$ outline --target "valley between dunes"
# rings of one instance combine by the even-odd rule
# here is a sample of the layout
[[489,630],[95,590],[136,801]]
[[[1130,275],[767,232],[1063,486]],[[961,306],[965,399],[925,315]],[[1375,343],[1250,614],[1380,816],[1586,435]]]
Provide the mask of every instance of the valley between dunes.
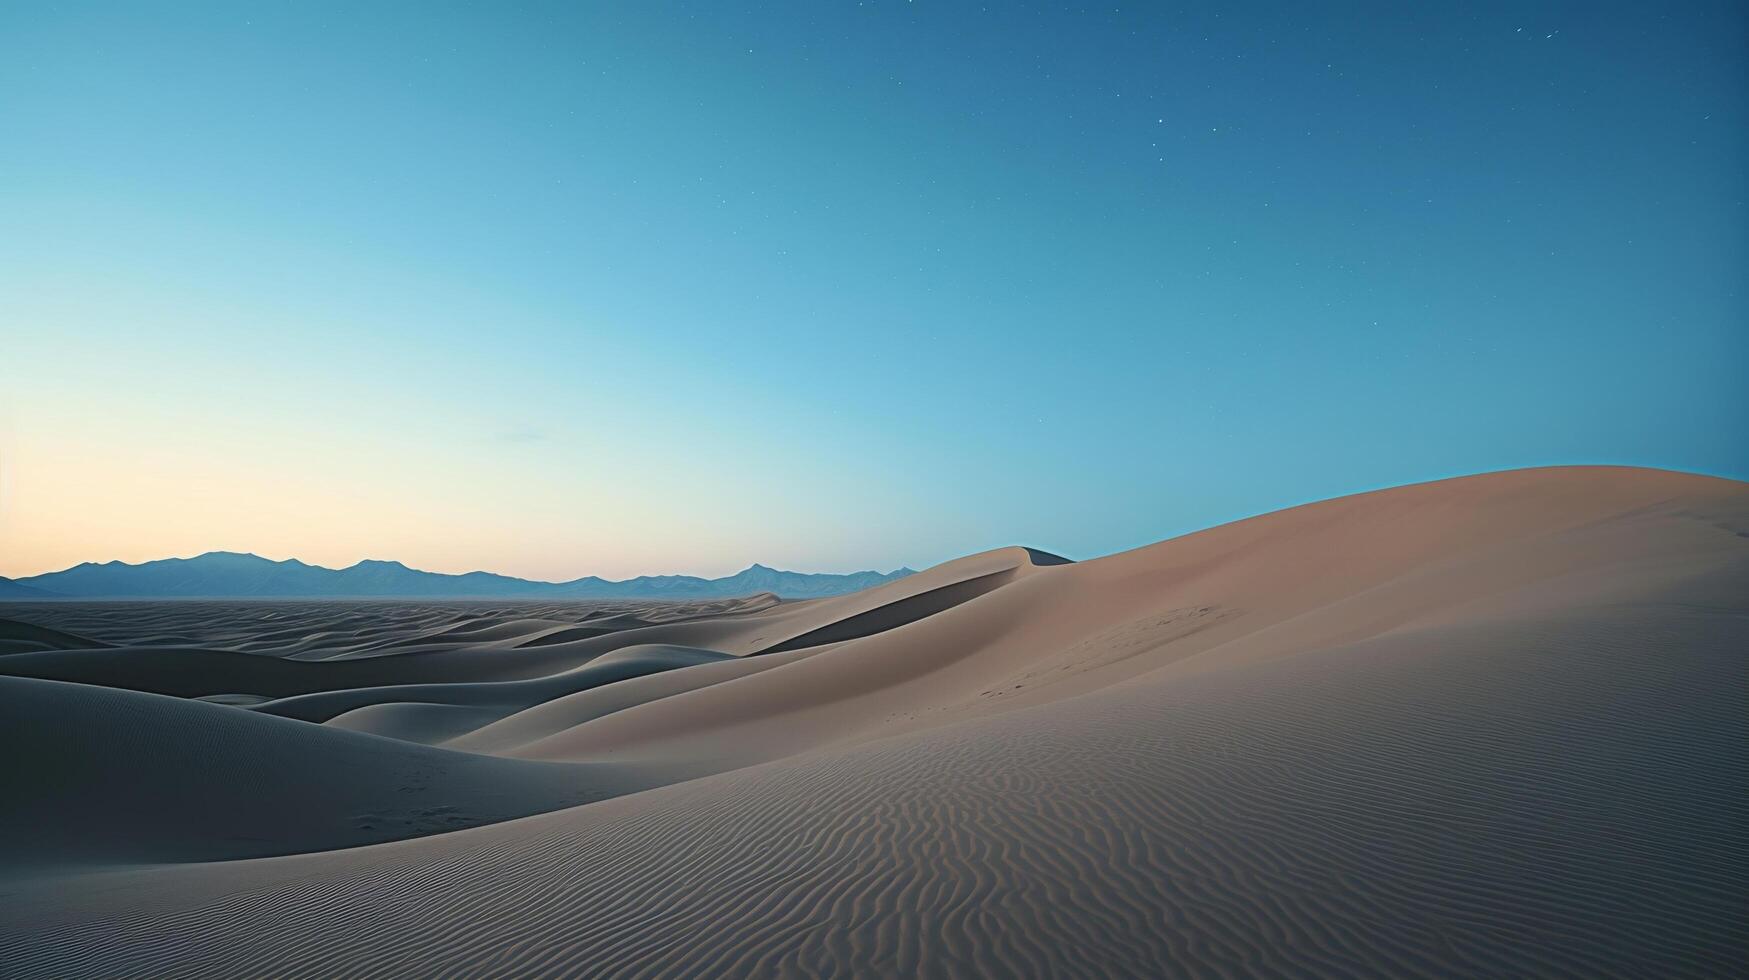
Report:
[[1726,975],[1749,958],[1749,484],[1616,466],[1491,473],[1322,501],[1081,563],[1018,547],[973,555],[855,594],[789,603],[764,595],[704,602],[342,601],[0,604],[0,726],[11,758],[0,779],[0,976],[595,976]]

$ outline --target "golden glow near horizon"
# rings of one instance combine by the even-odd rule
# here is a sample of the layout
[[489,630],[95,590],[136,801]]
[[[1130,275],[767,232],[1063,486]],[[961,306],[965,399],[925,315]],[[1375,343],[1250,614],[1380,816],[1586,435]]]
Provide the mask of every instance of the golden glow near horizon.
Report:
[[[843,434],[828,442],[758,399],[753,384],[625,349],[623,337],[573,328],[538,345],[480,331],[443,317],[426,288],[418,327],[405,324],[412,313],[368,318],[312,304],[325,294],[307,291],[301,313],[271,312],[270,297],[205,291],[188,282],[129,283],[116,279],[97,291],[57,290],[0,312],[0,576],[25,577],[89,561],[144,561],[227,549],[339,568],[372,557],[437,572],[487,571],[542,580],[680,573],[723,576],[755,562],[805,571],[848,571],[921,562],[875,518],[845,523],[843,513],[868,513],[899,472]],[[700,410],[699,400],[738,405],[777,424]],[[362,308],[391,299],[374,295],[351,300]],[[667,387],[685,387],[689,401],[676,401]],[[600,362],[626,369],[590,372]]]
[[871,566],[852,538],[832,535],[816,515],[797,510],[774,522],[752,469],[701,480],[696,467],[711,462],[708,454],[655,454],[610,439],[532,434],[441,420],[425,432],[379,417],[351,422],[308,411],[228,412],[211,399],[186,395],[194,404],[113,398],[72,413],[0,401],[0,574],[15,579],[90,561],[144,561],[224,549],[339,568],[372,557],[437,572],[487,571],[542,580],[680,573],[714,576],[732,573],[756,561],[806,571],[849,571]]
[[793,543],[753,540],[771,531],[685,520],[673,501],[653,492],[638,498],[534,481],[515,487],[506,500],[504,484],[458,476],[431,486],[434,461],[385,446],[368,481],[306,459],[267,460],[241,451],[221,458],[196,456],[170,447],[107,442],[72,453],[50,453],[26,442],[26,449],[7,451],[0,493],[0,575],[17,578],[91,561],[144,561],[224,549],[341,568],[366,558],[390,559],[430,571],[455,573],[480,570],[554,582],[589,575],[617,578],[660,573],[728,574],[754,562],[797,564],[774,552],[793,551]]
[[223,549],[340,568],[365,558],[392,559],[425,570],[454,573],[483,570],[541,580],[563,580],[589,575],[617,578],[660,573],[729,574],[753,562],[798,565],[796,539],[774,540],[771,529],[746,520],[688,519],[685,504],[652,488],[642,494],[604,493],[597,485],[558,483],[534,473],[499,470],[494,480],[468,476],[465,460],[436,458],[408,447],[382,446],[367,463],[352,451],[335,458],[282,455],[233,447],[222,455],[202,456],[175,446],[104,439],[69,453],[20,439],[22,448],[7,451],[0,511],[1,574],[15,578],[63,568],[85,561],[143,561]]
[[[480,570],[540,580],[684,573],[718,577],[756,562],[803,571],[884,570],[948,556],[960,543],[942,533],[938,555],[918,555],[891,534],[877,505],[890,499],[904,472],[842,430],[833,441],[819,438],[808,413],[790,416],[759,402],[752,382],[710,375],[681,364],[584,376],[580,366],[603,361],[625,366],[644,356],[578,329],[538,349],[451,328],[440,345],[397,320],[355,322],[318,310],[297,319],[174,289],[157,298],[116,285],[108,292],[65,295],[0,311],[7,357],[0,361],[0,575],[17,579],[90,561],[145,561],[225,549],[340,568],[370,557],[449,574]],[[698,408],[706,399],[759,413],[764,425]],[[163,311],[198,308],[204,317],[187,320]],[[666,385],[685,386],[689,402],[670,398]]]

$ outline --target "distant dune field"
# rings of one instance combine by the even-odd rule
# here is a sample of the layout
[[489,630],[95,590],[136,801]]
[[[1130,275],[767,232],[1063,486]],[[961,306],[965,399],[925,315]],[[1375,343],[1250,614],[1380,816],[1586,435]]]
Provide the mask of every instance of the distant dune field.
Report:
[[0,784],[0,977],[593,976],[1729,975],[1749,959],[1749,485],[1661,471],[1577,466],[1496,473],[1322,501],[1079,564],[1018,546],[971,556],[848,595],[791,602],[765,594],[692,603],[637,601],[9,602],[0,611],[0,728],[10,757]]

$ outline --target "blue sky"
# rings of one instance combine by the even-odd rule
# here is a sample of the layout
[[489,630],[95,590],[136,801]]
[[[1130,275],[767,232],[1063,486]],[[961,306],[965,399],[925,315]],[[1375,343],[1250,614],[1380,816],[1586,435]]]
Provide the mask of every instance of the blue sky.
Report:
[[366,557],[548,577],[730,571],[756,560],[810,571],[925,564],[1012,542],[1088,557],[1297,502],[1446,475],[1546,463],[1628,462],[1749,478],[1745,222],[1746,16],[1741,4],[1248,4],[1244,10],[868,2],[769,4],[371,4],[10,4],[0,15],[0,575],[23,575],[90,559],[141,559],[223,548],[340,564]]

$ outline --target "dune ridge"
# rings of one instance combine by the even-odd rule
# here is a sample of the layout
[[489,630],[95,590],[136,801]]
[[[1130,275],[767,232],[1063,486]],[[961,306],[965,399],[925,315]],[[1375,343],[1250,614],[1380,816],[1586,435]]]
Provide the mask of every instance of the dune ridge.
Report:
[[[214,606],[201,627],[175,610],[12,604],[0,639],[29,645],[0,657],[0,699],[12,744],[47,745],[78,726],[71,774],[40,766],[9,775],[0,813],[20,841],[62,820],[51,846],[0,851],[0,973],[38,976],[753,975],[805,973],[1099,975],[1721,975],[1749,957],[1740,917],[1749,859],[1749,484],[1616,466],[1493,473],[1322,501],[1082,563],[1019,547],[971,556],[845,597],[710,605],[400,604],[271,610]],[[241,778],[191,793],[189,772],[274,758],[276,785]],[[102,801],[117,778],[153,805],[135,834]]]

